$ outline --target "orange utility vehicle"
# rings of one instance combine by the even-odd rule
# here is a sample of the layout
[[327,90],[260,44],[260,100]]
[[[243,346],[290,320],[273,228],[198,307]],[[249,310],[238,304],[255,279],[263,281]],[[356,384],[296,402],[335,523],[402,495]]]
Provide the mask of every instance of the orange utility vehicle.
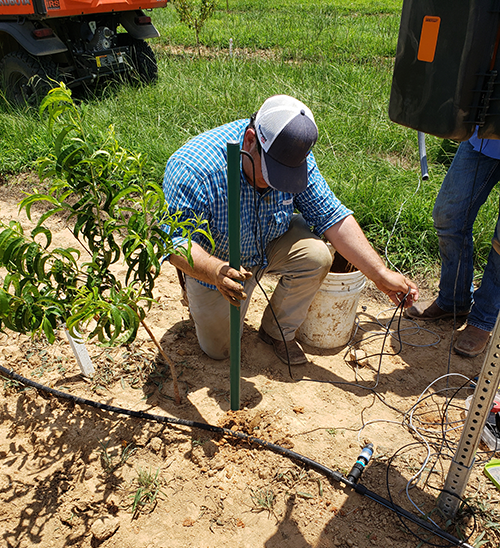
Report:
[[151,82],[157,79],[157,65],[154,53],[145,39],[158,37],[159,33],[144,10],[166,6],[168,0],[0,0],[0,81],[6,98],[14,104],[34,103],[47,92],[53,81],[63,81],[70,87],[105,79],[120,73],[125,76],[134,75],[144,82]]

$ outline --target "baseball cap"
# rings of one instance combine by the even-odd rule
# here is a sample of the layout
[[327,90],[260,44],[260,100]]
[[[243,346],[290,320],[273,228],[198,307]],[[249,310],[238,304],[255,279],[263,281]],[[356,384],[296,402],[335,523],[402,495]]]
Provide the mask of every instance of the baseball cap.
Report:
[[293,193],[299,193],[305,190],[307,186],[307,165],[306,158],[318,138],[318,130],[312,113],[308,107],[300,101],[290,96],[284,95],[275,95],[266,100],[257,113],[255,120],[255,130],[262,149],[261,153],[262,173],[265,180],[268,185],[278,191]]

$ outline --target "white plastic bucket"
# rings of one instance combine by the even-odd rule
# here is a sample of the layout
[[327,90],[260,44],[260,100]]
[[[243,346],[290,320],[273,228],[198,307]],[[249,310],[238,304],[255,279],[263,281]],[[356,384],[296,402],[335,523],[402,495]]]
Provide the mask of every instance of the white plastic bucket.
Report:
[[353,330],[357,308],[361,292],[366,282],[366,277],[359,271],[352,272],[332,272],[328,273],[310,306],[306,319],[297,331],[296,336],[299,341],[314,347],[323,348],[334,348],[345,345],[349,342]]

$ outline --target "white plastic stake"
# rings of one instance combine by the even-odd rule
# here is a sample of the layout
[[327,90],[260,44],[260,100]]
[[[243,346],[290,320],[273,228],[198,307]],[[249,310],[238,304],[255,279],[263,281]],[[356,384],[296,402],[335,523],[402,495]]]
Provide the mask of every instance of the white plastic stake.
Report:
[[232,57],[233,55],[233,40],[231,37],[229,40],[229,56]]
[[67,329],[65,327],[65,332],[78,364],[83,375],[87,377],[93,377],[95,370],[87,349],[84,343],[77,340],[72,337]]

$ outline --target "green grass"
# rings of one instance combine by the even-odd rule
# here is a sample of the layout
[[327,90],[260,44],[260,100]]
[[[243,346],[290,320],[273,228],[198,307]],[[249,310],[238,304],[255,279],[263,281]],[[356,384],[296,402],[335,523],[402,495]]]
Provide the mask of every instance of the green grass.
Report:
[[[314,112],[321,134],[314,151],[321,171],[337,195],[351,209],[377,250],[383,253],[401,208],[401,213],[388,247],[390,260],[399,268],[414,275],[431,271],[439,261],[437,239],[432,225],[431,212],[439,187],[456,149],[457,143],[427,136],[427,145],[430,179],[419,186],[419,165],[416,132],[390,122],[387,113],[402,1],[338,0],[229,0],[229,12],[224,1],[220,0],[218,10],[201,31],[202,51],[200,56],[195,46],[195,33],[180,23],[172,5],[150,12],[162,36],[150,42],[158,57],[159,81],[153,87],[111,86],[98,96],[81,101],[88,123],[100,132],[113,123],[121,146],[147,155],[153,176],[160,181],[169,155],[190,138],[200,132],[235,119],[250,116],[270,94],[281,93],[293,95],[304,101]],[[33,168],[37,157],[47,152],[49,137],[35,110],[14,111],[0,98],[0,176]],[[476,224],[476,263],[480,269],[485,263],[497,214],[498,194],[496,190],[482,210]],[[229,38],[233,40],[233,56],[229,57]]]
[[135,493],[131,494],[130,496],[133,500],[131,504],[131,509],[134,519],[138,517],[140,513],[144,511],[146,507],[150,506],[150,511],[153,511],[156,505],[158,496],[160,494],[164,494],[161,490],[161,479],[159,476],[159,468],[154,474],[151,470],[137,469],[137,478],[135,479],[136,489]]

